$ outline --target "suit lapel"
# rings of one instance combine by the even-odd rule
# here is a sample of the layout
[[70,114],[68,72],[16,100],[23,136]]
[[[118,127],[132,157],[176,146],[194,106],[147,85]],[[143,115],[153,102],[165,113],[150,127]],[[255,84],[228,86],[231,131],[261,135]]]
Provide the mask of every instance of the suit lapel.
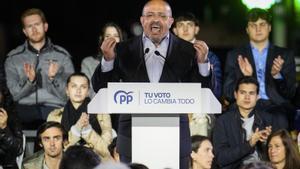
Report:
[[135,43],[133,43],[133,47],[134,53],[138,59],[138,63],[142,65],[137,65],[137,76],[135,81],[137,81],[150,82],[147,71],[146,66],[144,54],[144,49],[142,39],[143,37],[141,36],[135,40]]
[[173,34],[171,33],[169,33],[169,44],[166,57],[165,59],[165,63],[164,63],[161,76],[159,82],[166,82],[170,81],[170,74],[174,73],[175,72],[170,72],[170,70],[169,66],[172,66],[167,64],[171,63],[170,59],[171,60],[174,59],[174,53],[173,55],[174,50],[173,49],[176,43],[175,40],[177,39],[175,39]]
[[273,45],[270,44],[269,47],[267,56],[266,65],[265,73],[266,71],[265,76],[266,82],[268,82],[268,80],[266,80],[270,78],[270,74],[274,58],[275,56],[276,58],[274,49]]

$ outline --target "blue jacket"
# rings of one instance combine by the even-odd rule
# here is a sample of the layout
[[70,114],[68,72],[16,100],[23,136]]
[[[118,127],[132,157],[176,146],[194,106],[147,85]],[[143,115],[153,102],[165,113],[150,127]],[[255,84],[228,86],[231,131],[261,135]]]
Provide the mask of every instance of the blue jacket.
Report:
[[212,66],[213,66],[211,80],[211,89],[215,96],[216,96],[219,100],[222,94],[222,74],[221,63],[217,55],[216,55],[212,52],[209,51],[208,56],[209,61]]

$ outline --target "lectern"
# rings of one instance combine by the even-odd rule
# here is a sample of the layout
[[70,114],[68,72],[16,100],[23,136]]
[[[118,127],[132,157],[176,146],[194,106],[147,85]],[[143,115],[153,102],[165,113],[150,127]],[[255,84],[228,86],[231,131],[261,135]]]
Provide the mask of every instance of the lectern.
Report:
[[179,140],[180,136],[179,129],[179,114],[184,113],[221,113],[221,105],[217,99],[215,98],[210,89],[202,88],[200,83],[108,83],[108,88],[104,88],[99,91],[88,105],[88,113],[105,113],[132,114],[132,162],[143,163],[151,169],[161,169],[166,168],[179,169]]

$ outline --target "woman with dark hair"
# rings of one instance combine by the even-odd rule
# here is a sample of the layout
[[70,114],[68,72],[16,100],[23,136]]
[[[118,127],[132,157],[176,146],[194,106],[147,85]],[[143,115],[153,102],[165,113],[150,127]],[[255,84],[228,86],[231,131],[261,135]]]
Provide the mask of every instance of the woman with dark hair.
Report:
[[213,147],[211,142],[208,137],[199,135],[195,135],[191,137],[192,147],[191,159],[190,168],[193,169],[211,169],[212,164],[214,156],[213,151]]
[[16,118],[16,116],[13,110],[13,103],[9,93],[8,89],[2,86],[0,86],[0,168],[7,169],[18,169],[18,166],[16,162],[16,157],[23,153],[23,134],[18,122]]
[[[120,42],[124,40],[124,37],[121,29],[117,24],[113,22],[109,22],[104,25],[101,31],[99,36],[98,49],[98,53],[92,56],[89,56],[83,59],[81,63],[81,72],[85,73],[88,77],[90,81],[91,79],[91,78],[96,68],[101,61],[102,55],[101,49],[100,48],[103,41],[103,40],[111,37],[115,38],[116,42]],[[112,114],[111,116],[112,128],[116,131],[118,131],[118,127],[119,115],[117,114]],[[89,95],[92,98],[95,94],[94,90],[90,90]],[[92,85],[91,88],[92,89]]]
[[[114,37],[115,38],[117,42],[119,42],[123,41],[123,36],[121,28],[115,23],[111,22],[107,23],[106,23],[102,29],[99,36],[98,46],[98,50],[97,54],[93,55],[94,56],[89,56],[83,59],[81,65],[81,72],[85,73],[89,78],[90,80],[96,68],[100,62],[102,57],[102,55],[100,47],[104,39],[106,39],[110,37]],[[95,94],[96,93],[92,90],[90,90],[90,97],[93,97]]]
[[88,96],[89,90],[90,85],[88,77],[83,73],[72,73],[67,80],[66,92],[69,99],[66,104],[64,108],[53,110],[49,115],[47,121],[56,121],[61,123],[68,132],[68,141],[69,143],[66,148],[72,145],[84,145],[93,149],[104,161],[110,159],[110,155],[109,151],[107,147],[111,143],[112,139],[112,132],[110,114],[87,114],[87,106],[90,100]]
[[267,141],[268,151],[268,158],[272,164],[277,169],[300,169],[300,157],[299,152],[295,143],[292,139],[287,130],[281,129],[282,130],[278,130],[270,135]]

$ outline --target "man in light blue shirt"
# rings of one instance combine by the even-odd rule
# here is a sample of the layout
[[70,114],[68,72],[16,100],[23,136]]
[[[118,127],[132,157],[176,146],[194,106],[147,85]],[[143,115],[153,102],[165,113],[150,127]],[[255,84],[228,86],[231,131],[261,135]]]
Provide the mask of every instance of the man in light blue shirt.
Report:
[[286,48],[278,47],[269,42],[269,37],[271,30],[271,15],[266,10],[255,8],[248,12],[248,23],[246,29],[250,42],[245,46],[233,50],[228,53],[225,67],[224,84],[224,96],[229,102],[233,102],[233,96],[234,86],[236,85],[236,81],[243,76],[253,76],[258,80],[260,88],[260,93],[257,105],[260,109],[271,112],[277,120],[278,128],[291,128],[293,123],[295,109],[294,109],[290,102],[295,93],[296,81],[295,60],[292,52]]

